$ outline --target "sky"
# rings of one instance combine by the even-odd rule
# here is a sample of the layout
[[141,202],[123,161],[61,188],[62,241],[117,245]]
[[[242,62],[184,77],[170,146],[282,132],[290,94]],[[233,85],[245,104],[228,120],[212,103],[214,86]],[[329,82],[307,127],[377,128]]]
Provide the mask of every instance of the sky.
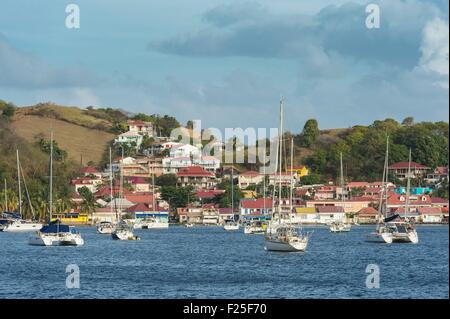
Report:
[[[173,115],[184,124],[188,120],[202,120],[202,128],[277,127],[279,96],[285,98],[286,128],[299,133],[308,118],[317,118],[321,129],[371,124],[376,119],[393,118],[399,120],[412,115],[416,121],[449,121],[449,51],[448,0],[382,0],[376,1],[310,0],[227,0],[126,0],[70,0],[2,0],[0,6],[0,98],[22,106],[49,101],[64,105],[120,108],[132,112]],[[366,7],[371,2],[380,7],[380,28],[366,28]],[[66,28],[66,5],[77,4],[80,10],[80,28]]]

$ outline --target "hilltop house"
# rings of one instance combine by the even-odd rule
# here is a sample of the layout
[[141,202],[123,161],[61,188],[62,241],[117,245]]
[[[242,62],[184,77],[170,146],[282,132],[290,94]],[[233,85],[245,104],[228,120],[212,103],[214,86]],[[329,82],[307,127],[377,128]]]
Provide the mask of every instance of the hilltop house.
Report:
[[128,131],[117,136],[117,137],[114,142],[115,143],[121,144],[125,144],[130,147],[134,144],[136,149],[139,149],[143,141],[143,135],[140,134],[136,132],[130,131]]
[[244,173],[241,173],[238,177],[238,184],[241,189],[245,189],[250,186],[255,186],[263,182],[264,176],[264,175],[256,171],[248,171]]
[[152,137],[154,136],[153,124],[150,122],[146,122],[139,120],[129,120],[128,122],[127,120],[128,131],[131,132],[137,133],[143,136],[147,136]]
[[162,159],[162,163],[163,173],[166,174],[172,173],[175,174],[181,170],[181,169],[193,166],[197,166],[201,167],[207,171],[212,173],[216,173],[216,172],[220,167],[220,161],[218,158],[211,156],[199,156],[197,157],[167,157]]
[[[407,162],[400,162],[390,165],[388,168],[393,174],[397,179],[402,180],[408,177],[407,175],[408,171],[409,163]],[[414,179],[415,178],[420,178],[426,176],[427,172],[431,169],[430,168],[424,165],[415,162],[411,162],[410,168],[411,172],[410,174],[410,178]]]
[[426,178],[426,181],[429,183],[438,183],[442,181],[442,180],[446,180],[449,181],[449,172],[448,167],[437,167],[433,172],[428,174]]
[[201,188],[202,189],[210,189],[215,187],[217,183],[216,176],[212,173],[207,171],[203,168],[199,166],[192,166],[181,169],[177,174],[177,185],[182,187],[191,186],[197,189]]
[[[308,175],[309,171],[306,166],[301,165],[299,166],[294,166],[292,169],[292,170],[297,176],[301,178],[301,177],[306,176]],[[291,168],[288,168],[287,171],[289,173],[291,172]]]

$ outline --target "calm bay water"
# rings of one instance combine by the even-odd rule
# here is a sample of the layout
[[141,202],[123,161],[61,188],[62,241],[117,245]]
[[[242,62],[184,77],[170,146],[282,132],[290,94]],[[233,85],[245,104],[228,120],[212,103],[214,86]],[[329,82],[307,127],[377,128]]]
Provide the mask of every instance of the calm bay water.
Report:
[[[226,232],[220,227],[200,227],[188,228],[175,226],[165,230],[142,230],[134,232],[141,237],[142,241],[113,241],[109,235],[97,235],[94,228],[80,228],[86,242],[83,247],[30,247],[27,242],[29,234],[0,233],[0,298],[449,298],[449,226],[418,226],[420,241],[419,245],[405,244],[393,244],[389,245],[365,243],[362,238],[374,227],[364,226],[353,227],[351,233],[331,234],[326,227],[312,227],[307,230],[314,230],[307,253],[280,253],[266,252],[263,248],[265,239],[260,235],[244,235],[242,230],[238,232]],[[67,289],[65,284],[67,275],[65,271],[68,264],[77,264],[80,269],[81,289]],[[365,284],[366,276],[365,269],[368,264],[377,264],[380,268],[380,289],[367,289]]]

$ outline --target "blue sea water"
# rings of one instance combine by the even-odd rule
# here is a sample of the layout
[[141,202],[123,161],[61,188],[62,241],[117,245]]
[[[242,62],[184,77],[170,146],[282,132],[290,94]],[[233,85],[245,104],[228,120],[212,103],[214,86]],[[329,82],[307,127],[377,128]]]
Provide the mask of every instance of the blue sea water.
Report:
[[[373,244],[364,242],[364,236],[374,228],[369,226],[354,226],[349,233],[332,234],[324,227],[307,227],[314,231],[306,253],[277,253],[264,251],[264,237],[260,235],[244,235],[242,230],[238,232],[226,232],[220,227],[200,227],[189,228],[173,226],[165,230],[141,230],[134,232],[143,239],[139,241],[113,241],[109,235],[98,235],[93,227],[80,228],[86,244],[81,247],[43,247],[29,246],[27,241],[29,234],[0,233],[0,298],[387,298],[449,298],[449,226],[418,226],[420,244]],[[78,264],[80,271],[80,289],[66,289],[66,267],[70,264]],[[378,264],[380,271],[380,288],[366,288],[367,264]]]

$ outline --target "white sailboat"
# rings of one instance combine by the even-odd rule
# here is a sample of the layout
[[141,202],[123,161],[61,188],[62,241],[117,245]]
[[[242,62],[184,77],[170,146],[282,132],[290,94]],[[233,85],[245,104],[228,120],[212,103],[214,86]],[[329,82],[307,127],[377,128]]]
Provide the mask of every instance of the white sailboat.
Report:
[[378,214],[378,222],[375,230],[372,232],[366,235],[365,241],[375,243],[392,243],[393,237],[391,231],[385,222],[387,207],[387,188],[388,180],[389,146],[389,137],[387,137],[385,159],[383,171],[383,177],[381,189],[379,205]]
[[50,149],[50,166],[49,189],[49,223],[42,228],[29,238],[29,244],[37,246],[79,246],[84,245],[84,240],[79,232],[74,227],[63,224],[58,220],[52,222],[53,200],[53,186],[52,182],[53,174],[53,132],[51,132]]
[[234,178],[233,174],[234,168],[232,165],[231,170],[231,211],[233,215],[233,219],[225,221],[224,228],[224,230],[229,231],[235,231],[239,230],[239,225],[238,221],[235,221],[234,216]]
[[410,186],[411,162],[411,148],[409,151],[409,158],[408,171],[407,182],[405,203],[404,212],[404,220],[399,222],[392,221],[388,224],[392,232],[393,242],[412,243],[416,244],[420,241],[413,221],[407,220],[407,214],[409,211]]
[[[351,225],[350,223],[346,223],[343,219],[339,221],[335,221],[330,224],[330,232],[336,233],[341,232],[349,232],[351,229]],[[341,200],[343,209],[345,214],[345,196],[344,192],[345,186],[343,172],[343,168],[342,153],[340,153],[340,178],[341,196]],[[345,219],[345,215],[344,216]]]
[[[22,198],[21,179],[21,175],[24,179],[21,168],[19,157],[19,152],[20,151],[16,150],[17,170],[18,186],[19,208],[19,214],[20,218],[16,219],[13,219],[3,227],[3,232],[28,232],[40,230],[44,226],[40,223],[32,220],[26,220],[22,219]],[[33,210],[29,196],[28,189],[26,187],[27,193],[27,198],[32,211]]]
[[[112,222],[106,221],[104,221],[97,225],[97,233],[102,234],[111,234],[114,230],[115,226]],[[109,164],[110,190],[110,201],[114,200],[113,199],[113,180],[112,165],[112,161],[111,146],[109,149],[109,160],[110,166]],[[110,209],[111,217],[113,214],[113,207],[114,206],[110,205]]]
[[[306,251],[311,233],[304,233],[302,229],[299,229],[293,226],[291,222],[291,214],[293,210],[292,194],[293,190],[293,140],[291,140],[291,175],[290,200],[291,210],[290,210],[287,223],[282,221],[284,214],[281,209],[282,191],[281,177],[282,171],[282,161],[283,121],[283,99],[280,100],[280,125],[276,166],[279,166],[279,196],[277,208],[275,208],[274,202],[272,206],[274,210],[272,216],[272,220],[265,239],[265,248],[267,251],[290,252],[301,252]],[[273,220],[275,216],[279,216],[277,221]],[[275,195],[274,195],[272,200],[274,201]]]
[[[140,238],[133,233],[133,227],[128,224],[127,222],[122,219],[122,207],[120,207],[119,211],[118,222],[111,234],[112,239],[117,240],[139,240]],[[122,200],[123,198],[123,163],[121,163],[120,166],[120,199]],[[122,147],[122,159],[124,158],[123,149]],[[123,202],[121,201],[120,201],[121,204]]]
[[142,219],[137,220],[133,226],[134,229],[165,229],[169,227],[168,213],[166,212],[158,211],[155,198],[155,185],[154,174],[152,174],[152,207],[153,211],[150,217],[146,217]]

